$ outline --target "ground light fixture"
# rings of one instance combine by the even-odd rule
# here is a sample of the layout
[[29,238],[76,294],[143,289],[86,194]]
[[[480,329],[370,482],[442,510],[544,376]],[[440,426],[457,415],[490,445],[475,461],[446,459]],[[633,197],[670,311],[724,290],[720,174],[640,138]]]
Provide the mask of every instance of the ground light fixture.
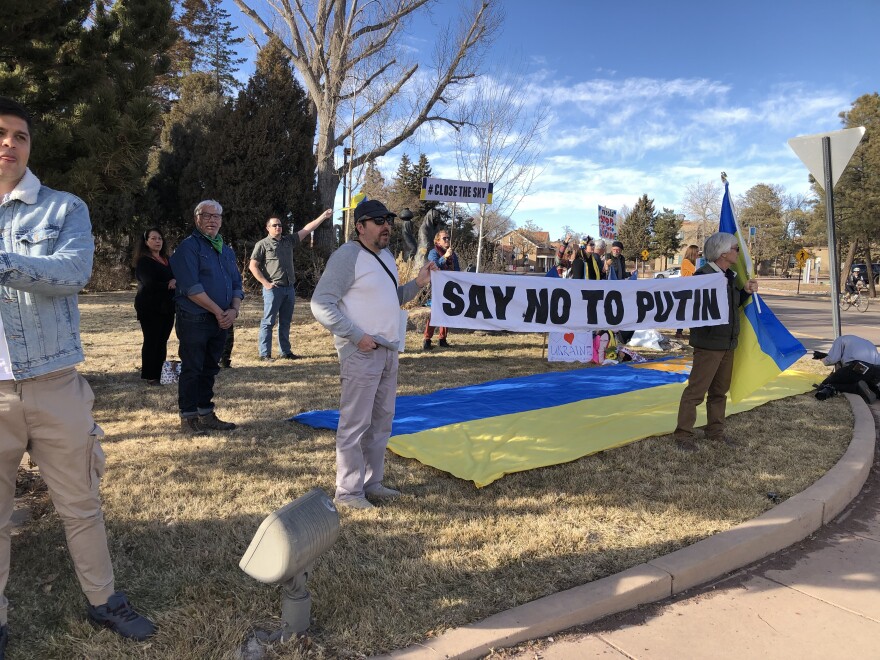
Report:
[[299,498],[270,514],[261,524],[239,564],[240,568],[251,577],[263,583],[282,585],[282,629],[273,634],[270,641],[284,641],[307,630],[310,623],[311,595],[306,588],[306,582],[313,569],[314,561],[333,545],[339,533],[339,515],[331,499],[323,490],[315,488]]

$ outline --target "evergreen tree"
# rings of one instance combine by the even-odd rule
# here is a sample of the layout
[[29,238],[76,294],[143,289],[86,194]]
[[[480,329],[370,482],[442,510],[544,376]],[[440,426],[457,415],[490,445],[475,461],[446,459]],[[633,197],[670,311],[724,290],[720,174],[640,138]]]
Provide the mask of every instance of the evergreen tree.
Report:
[[[388,198],[388,193],[386,184],[384,178],[375,161],[369,161],[366,166],[364,176],[364,180],[361,186],[360,191],[364,193],[368,199],[375,199],[385,202]],[[390,209],[399,213],[400,209]]]
[[664,207],[662,212],[657,215],[654,224],[654,256],[660,256],[667,260],[680,251],[682,245],[681,238],[681,231],[683,220],[673,209],[669,209]]
[[[203,149],[207,136],[229,111],[223,97],[208,74],[195,73],[182,78],[179,99],[165,116],[159,142],[159,149],[152,154],[149,175],[147,212],[160,223],[175,228],[181,233],[188,233],[192,227],[192,211],[196,204],[203,199],[213,197],[208,192],[208,186],[200,177],[199,171],[208,167],[202,164],[204,158]],[[218,195],[217,200],[224,204],[223,200]],[[210,190],[215,194],[219,195],[216,190]]]
[[[424,178],[432,176],[432,169],[426,154],[421,153],[418,161],[412,168],[407,188],[418,197],[420,196],[422,183]],[[429,209],[436,208],[440,203],[436,201],[420,201],[417,213],[424,215]]]
[[235,77],[239,65],[245,62],[247,58],[237,57],[236,46],[244,42],[244,38],[235,36],[236,28],[230,20],[230,14],[223,9],[221,0],[182,0],[183,11],[181,19],[189,37],[188,41],[193,57],[192,70],[208,72],[214,77],[215,85],[229,95],[243,86]]
[[749,227],[756,227],[756,235],[750,239],[750,254],[757,268],[762,261],[774,258],[784,251],[788,229],[787,224],[784,220],[784,189],[777,185],[760,183],[747,190],[745,194],[738,199],[737,218],[740,228],[746,233]]
[[412,185],[414,167],[408,154],[404,153],[401,158],[395,177],[395,187],[400,191],[411,191]]
[[639,260],[641,251],[645,249],[652,251],[656,250],[654,235],[654,226],[656,218],[656,213],[654,207],[654,200],[648,198],[647,194],[643,194],[638,200],[635,206],[626,216],[622,224],[618,229],[619,240],[624,244],[623,255],[628,261]]
[[79,88],[90,85],[95,72],[78,67],[80,49],[92,0],[47,0],[40,2],[29,0],[3,0],[4,37],[0,42],[0,94],[14,98],[25,105],[38,121],[43,115],[58,112],[58,105],[80,98]]
[[170,108],[170,104],[179,97],[183,78],[193,72],[193,66],[195,59],[195,51],[192,41],[188,36],[193,28],[193,23],[196,13],[187,10],[188,5],[193,2],[198,2],[202,4],[201,0],[172,0],[173,12],[171,23],[176,33],[175,41],[168,51],[169,66],[167,72],[157,78],[156,85],[158,95],[162,98],[166,106],[166,112]]
[[253,240],[264,237],[266,220],[272,215],[289,219],[297,229],[316,218],[315,171],[313,148],[315,124],[308,111],[308,97],[295,78],[280,41],[270,40],[259,52],[255,72],[228,114],[222,115],[216,129],[206,135],[200,160],[200,180],[217,192],[217,198],[224,206],[223,235],[230,240]]
[[[160,109],[153,90],[155,79],[169,65],[165,53],[174,40],[174,31],[169,25],[171,8],[169,0],[117,0],[108,11],[102,3],[96,3],[89,14],[88,3],[56,1],[31,8],[22,2],[23,12],[15,14],[19,31],[6,42],[15,44],[3,55],[0,94],[11,95],[25,104],[37,119],[31,166],[45,184],[79,194],[89,205],[95,233],[109,233],[128,224],[138,208],[137,196],[141,193],[148,152],[154,141]],[[31,45],[17,43],[21,38]]]
[[414,166],[407,153],[402,154],[399,164],[389,192],[389,198],[386,202],[390,209],[396,209],[409,208],[417,215],[421,215],[419,196],[419,191],[413,191],[414,171]]
[[420,192],[423,178],[432,176],[432,170],[427,155],[421,152],[418,162],[413,167],[411,171],[411,177],[408,186],[413,192]]
[[[834,210],[838,228],[838,237],[841,247],[857,243],[859,258],[865,257],[866,263],[877,262],[877,238],[880,234],[880,94],[876,93],[860,95],[853,103],[851,109],[840,114],[844,128],[864,126],[866,131],[849,164],[843,172],[834,192]],[[820,218],[820,226],[824,227],[825,215],[824,191],[820,186],[813,184],[820,201],[817,207],[817,214]],[[848,272],[848,265],[840,263],[845,268],[844,273]],[[854,247],[848,253],[857,254]]]

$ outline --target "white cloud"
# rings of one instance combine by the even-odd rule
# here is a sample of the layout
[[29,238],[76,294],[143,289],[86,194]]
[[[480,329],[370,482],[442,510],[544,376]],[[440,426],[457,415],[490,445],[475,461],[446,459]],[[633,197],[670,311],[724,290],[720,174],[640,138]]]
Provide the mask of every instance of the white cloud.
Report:
[[[597,205],[632,207],[640,195],[646,193],[655,200],[655,208],[680,208],[686,185],[699,181],[716,181],[722,169],[729,173],[733,194],[740,195],[757,183],[778,183],[791,193],[809,193],[806,171],[785,143],[790,136],[838,127],[837,113],[849,107],[849,93],[828,87],[814,90],[802,83],[778,83],[764,90],[740,89],[727,82],[705,78],[662,79],[637,77],[615,80],[612,73],[592,80],[560,82],[549,69],[541,69],[521,78],[534,102],[550,106],[549,124],[532,194],[522,200],[512,218],[518,223],[531,218],[555,236],[566,223],[583,231],[596,232]],[[428,154],[436,176],[457,179],[450,127],[440,124],[431,136],[421,130],[420,144],[434,143]]]

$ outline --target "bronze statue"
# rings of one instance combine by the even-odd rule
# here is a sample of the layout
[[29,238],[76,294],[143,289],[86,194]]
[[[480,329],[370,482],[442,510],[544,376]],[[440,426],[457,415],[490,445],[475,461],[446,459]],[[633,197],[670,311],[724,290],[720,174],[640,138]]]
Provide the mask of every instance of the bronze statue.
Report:
[[419,230],[418,248],[415,255],[414,267],[417,271],[426,263],[428,252],[432,249],[434,236],[440,228],[445,227],[441,214],[435,207],[426,212],[422,223]]
[[414,232],[414,226],[413,219],[414,215],[409,208],[405,208],[397,215],[403,223],[403,228],[402,232],[404,243],[404,259],[408,260],[417,252],[417,244]]

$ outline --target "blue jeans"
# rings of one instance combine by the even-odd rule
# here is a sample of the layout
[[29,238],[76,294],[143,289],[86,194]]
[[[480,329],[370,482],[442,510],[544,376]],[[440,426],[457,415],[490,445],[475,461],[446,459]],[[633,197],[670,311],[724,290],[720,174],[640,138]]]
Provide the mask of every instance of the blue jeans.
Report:
[[214,315],[207,312],[200,314],[192,314],[177,307],[176,332],[180,343],[179,354],[181,361],[181,369],[178,386],[178,396],[180,413],[183,418],[207,414],[214,410],[213,397],[213,389],[228,331],[220,328]]
[[290,338],[290,327],[294,309],[295,294],[292,286],[276,286],[271,289],[263,288],[264,312],[260,323],[259,338],[259,352],[261,357],[271,357],[271,347],[272,331],[277,319],[278,327],[278,343],[280,355],[291,354]]

